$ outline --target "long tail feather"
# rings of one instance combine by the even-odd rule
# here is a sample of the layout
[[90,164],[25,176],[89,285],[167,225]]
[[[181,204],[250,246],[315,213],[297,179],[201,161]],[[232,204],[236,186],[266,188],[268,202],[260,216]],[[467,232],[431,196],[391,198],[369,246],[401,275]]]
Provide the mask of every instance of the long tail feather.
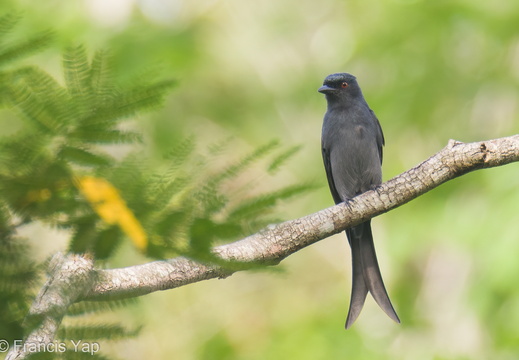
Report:
[[360,248],[361,250],[360,237],[354,236],[350,234],[351,230],[347,230],[347,234],[352,252],[352,289],[349,309],[345,327],[347,330],[353,324],[359,315],[363,307],[368,291],[368,289],[365,283],[362,267]]
[[396,322],[401,323],[392,305],[384,285],[376,256],[371,229],[370,220],[350,229],[347,233],[352,251],[352,262],[353,272],[352,295],[350,305],[350,309],[346,323],[346,329],[351,326],[359,314],[363,306],[367,291],[369,291],[381,309],[392,319]]

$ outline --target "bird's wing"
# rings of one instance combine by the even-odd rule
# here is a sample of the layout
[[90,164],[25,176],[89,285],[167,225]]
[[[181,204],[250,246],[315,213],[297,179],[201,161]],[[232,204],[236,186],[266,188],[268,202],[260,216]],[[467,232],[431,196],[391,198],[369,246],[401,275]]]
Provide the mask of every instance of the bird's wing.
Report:
[[376,124],[377,131],[376,138],[380,159],[380,163],[382,164],[383,156],[383,146],[385,145],[385,141],[381,126],[379,121],[374,112],[370,109],[371,114],[372,114]]
[[338,192],[333,178],[331,162],[330,153],[330,149],[325,147],[324,144],[322,148],[322,152],[323,160],[324,164],[330,191],[335,202],[337,204],[343,201],[340,197]]

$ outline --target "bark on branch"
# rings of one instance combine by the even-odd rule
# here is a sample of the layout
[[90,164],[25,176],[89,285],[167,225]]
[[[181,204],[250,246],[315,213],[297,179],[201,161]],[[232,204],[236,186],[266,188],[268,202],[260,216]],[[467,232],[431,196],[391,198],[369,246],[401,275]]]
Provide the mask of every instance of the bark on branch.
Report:
[[53,342],[62,320],[69,306],[77,301],[81,301],[84,295],[84,291],[91,287],[96,275],[93,270],[93,260],[76,254],[65,255],[56,253],[49,264],[48,279],[33,303],[24,321],[24,328],[29,329],[29,333],[22,344],[14,344],[5,360],[24,359],[43,348],[38,344],[48,345]]
[[[213,253],[223,260],[254,263],[275,264],[297,251],[318,241],[404,204],[447,181],[474,170],[499,166],[519,161],[519,134],[509,137],[473,143],[463,143],[452,140],[439,152],[415,167],[382,184],[375,189],[360,195],[346,203],[339,204],[304,217],[272,226],[241,240],[214,248]],[[169,260],[153,262],[125,268],[97,271],[98,278],[86,295],[85,300],[97,300],[138,296],[159,290],[167,290],[203,280],[215,278],[224,278],[235,272],[219,265],[205,265],[180,257]]]
[[[382,184],[375,189],[360,195],[348,202],[331,207],[301,218],[274,225],[239,241],[216,247],[212,251],[220,260],[257,264],[276,264],[293,253],[309,245],[404,204],[447,181],[474,170],[499,166],[519,161],[519,134],[509,137],[472,143],[463,143],[451,140],[444,149],[415,167]],[[70,261],[58,269],[41,292],[31,311],[46,316],[49,325],[44,321],[33,332],[44,333],[46,329],[57,327],[66,310],[67,306],[76,301],[87,300],[104,300],[139,296],[160,290],[167,290],[203,280],[227,277],[238,269],[217,265],[202,264],[183,257],[153,262],[141,265],[109,270],[86,270],[71,272]],[[62,279],[57,283],[69,283],[67,279],[77,277],[82,280],[73,283],[79,288],[69,296],[64,292],[58,297],[48,295],[48,285],[57,279]],[[57,298],[62,306],[57,309],[48,305],[56,303]],[[50,335],[35,341],[53,341]],[[85,281],[84,274],[90,274]],[[26,341],[31,341],[31,334]]]

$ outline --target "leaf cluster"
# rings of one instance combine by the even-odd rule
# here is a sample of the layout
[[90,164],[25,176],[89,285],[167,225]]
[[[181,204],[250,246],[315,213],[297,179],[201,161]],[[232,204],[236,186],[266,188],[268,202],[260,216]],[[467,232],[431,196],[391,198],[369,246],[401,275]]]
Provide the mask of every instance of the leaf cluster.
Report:
[[[76,181],[84,173],[95,173],[104,168],[114,166],[117,161],[110,152],[107,145],[134,144],[141,142],[141,134],[123,128],[122,123],[136,114],[155,107],[163,101],[165,95],[174,84],[172,80],[142,82],[122,88],[115,83],[111,74],[109,57],[104,51],[97,51],[90,61],[83,46],[74,46],[66,49],[63,58],[64,85],[59,84],[54,78],[38,67],[25,67],[3,72],[2,100],[18,115],[17,120],[23,123],[20,130],[13,135],[0,138],[0,199],[4,204],[8,214],[15,217],[20,225],[40,221],[68,230],[73,233],[76,240],[80,238],[84,241],[78,246],[72,240],[71,251],[96,251],[96,246],[111,242],[110,237],[116,229],[103,223],[78,191]],[[0,19],[0,29],[8,29],[13,21],[9,16]]]
[[[299,147],[284,148],[275,140],[257,148],[233,161],[228,160],[233,141],[225,140],[202,149],[197,146],[195,137],[188,137],[172,145],[166,153],[157,160],[147,153],[142,134],[129,129],[127,120],[162,103],[167,93],[176,83],[172,80],[141,79],[121,87],[115,80],[107,52],[98,51],[90,59],[83,46],[69,46],[63,54],[63,85],[39,67],[23,67],[3,72],[3,103],[9,104],[21,124],[20,130],[10,136],[0,137],[0,200],[5,204],[6,212],[21,225],[38,221],[66,230],[71,234],[69,249],[75,252],[90,252],[97,259],[108,259],[125,238],[129,238],[150,256],[160,258],[181,254],[201,259],[210,257],[211,244],[217,240],[230,241],[278,220],[274,215],[275,204],[308,191],[315,185],[304,183],[281,187],[261,193],[256,189],[265,175],[257,176],[257,181],[244,180],[258,162],[262,162],[266,169],[265,174],[274,174],[298,151]],[[113,155],[118,144],[130,144],[134,150],[120,159]],[[0,18],[0,29],[10,29],[13,21],[10,17]],[[95,185],[86,193],[83,180],[87,178]],[[35,47],[43,41],[41,37],[25,45]],[[104,186],[104,196],[96,184]]]
[[[14,234],[2,231],[0,238],[0,305],[3,311],[0,311],[0,338],[10,342],[23,338],[23,331],[22,322],[29,308],[32,298],[32,287],[38,278],[38,270],[36,264],[28,257],[28,247],[24,239],[14,236]],[[5,229],[5,225],[1,228]]]
[[[143,79],[122,87],[115,81],[108,53],[99,50],[90,58],[83,46],[70,46],[63,53],[63,84],[37,66],[7,68],[8,64],[45,46],[52,37],[48,33],[11,45],[5,45],[7,36],[19,18],[9,15],[0,18],[0,103],[14,113],[19,130],[8,136],[0,133],[0,304],[6,311],[0,312],[0,337],[10,341],[23,338],[22,320],[32,297],[32,285],[38,278],[39,268],[30,258],[28,247],[15,233],[20,226],[37,222],[65,230],[70,234],[69,251],[88,252],[98,260],[109,259],[124,239],[129,238],[135,242],[135,229],[142,229],[146,241],[144,250],[149,257],[164,258],[179,254],[202,260],[212,261],[210,250],[215,241],[230,241],[278,221],[275,210],[279,202],[310,191],[316,185],[304,183],[278,187],[274,190],[258,191],[257,187],[266,181],[265,175],[257,176],[257,164],[262,163],[266,170],[262,173],[273,175],[298,151],[299,147],[284,148],[276,141],[271,141],[229,162],[228,152],[232,151],[233,141],[225,140],[200,149],[194,137],[184,137],[182,141],[172,144],[168,152],[158,159],[152,159],[145,149],[142,133],[128,129],[127,120],[160,105],[176,81]],[[128,338],[137,334],[139,329],[128,329],[117,324],[104,323],[62,327],[59,335],[63,338],[89,340]],[[120,304],[115,302],[74,304],[70,309],[68,316],[98,315]],[[126,157],[114,156],[115,145],[128,144],[133,150]],[[52,354],[64,359],[83,357],[82,353],[68,351],[62,354]],[[105,188],[85,190],[85,178]],[[125,223],[121,219],[121,211],[126,214]],[[48,356],[39,352],[34,358]],[[94,358],[105,358],[95,353]]]
[[102,176],[109,179],[126,194],[126,201],[141,222],[150,238],[148,252],[150,256],[162,258],[180,254],[201,260],[212,261],[210,250],[215,241],[231,241],[256,231],[271,223],[281,221],[275,214],[276,205],[283,201],[307,192],[316,187],[311,183],[305,183],[283,186],[272,191],[260,192],[256,190],[259,184],[268,180],[266,176],[247,179],[262,164],[268,169],[288,159],[287,153],[295,154],[292,149],[283,149],[277,141],[269,142],[232,161],[222,159],[229,148],[234,145],[233,141],[210,145],[205,149],[198,149],[194,138],[190,137],[173,146],[169,152],[162,158],[159,165],[153,167],[145,165],[146,159],[139,156],[130,156],[115,167],[103,169]]

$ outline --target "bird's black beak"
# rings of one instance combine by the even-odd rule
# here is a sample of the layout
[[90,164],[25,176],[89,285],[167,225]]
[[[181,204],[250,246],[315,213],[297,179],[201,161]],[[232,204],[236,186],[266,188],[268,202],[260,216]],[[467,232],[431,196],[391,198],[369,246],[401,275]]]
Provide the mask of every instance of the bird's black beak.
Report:
[[318,92],[325,94],[329,92],[334,91],[335,89],[327,85],[325,85],[321,86],[318,90]]

